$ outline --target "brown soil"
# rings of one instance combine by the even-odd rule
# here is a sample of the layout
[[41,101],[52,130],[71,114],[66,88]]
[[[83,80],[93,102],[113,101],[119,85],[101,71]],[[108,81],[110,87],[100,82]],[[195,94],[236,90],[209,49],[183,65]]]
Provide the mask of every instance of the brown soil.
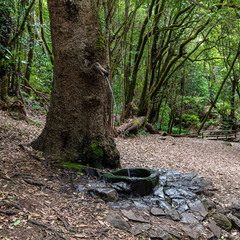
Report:
[[[101,200],[92,198],[86,194],[77,193],[72,186],[74,179],[62,171],[51,168],[41,157],[41,153],[33,152],[30,156],[29,151],[22,149],[21,144],[27,144],[39,135],[44,125],[45,116],[28,116],[32,121],[16,121],[9,117],[6,112],[0,111],[0,207],[6,213],[0,213],[0,238],[24,240],[29,239],[90,239],[149,239],[142,237],[133,237],[131,233],[113,228],[105,220],[106,215],[119,212],[110,208]],[[240,143],[234,143],[230,147],[221,142],[198,139],[163,137],[155,135],[124,139],[116,139],[117,145],[122,157],[121,162],[123,167],[140,167],[163,168],[185,172],[193,172],[207,177],[212,180],[218,190],[215,196],[216,200],[225,205],[240,200]]]

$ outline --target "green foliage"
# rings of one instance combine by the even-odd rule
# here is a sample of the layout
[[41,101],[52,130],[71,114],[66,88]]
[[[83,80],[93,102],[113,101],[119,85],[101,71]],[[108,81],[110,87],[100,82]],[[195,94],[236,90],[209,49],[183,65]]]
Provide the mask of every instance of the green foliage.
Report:
[[183,126],[186,128],[188,128],[194,125],[198,125],[200,122],[199,117],[193,114],[183,114],[182,116]]
[[[142,54],[136,76],[136,82],[133,93],[133,101],[139,108],[135,110],[137,115],[140,110],[141,97],[145,91],[143,102],[147,108],[148,98],[161,80],[162,84],[159,88],[156,95],[151,99],[150,110],[155,103],[162,102],[157,114],[159,122],[154,122],[158,129],[167,131],[172,120],[173,132],[178,132],[181,119],[183,128],[188,128],[194,125],[198,125],[206,112],[203,107],[210,106],[216,95],[220,86],[230,67],[238,48],[240,27],[239,20],[239,10],[236,6],[238,1],[231,1],[231,5],[219,7],[214,0],[202,1],[192,9],[188,7],[195,2],[171,0],[166,2],[161,12],[154,14],[164,1],[159,1],[159,5],[154,4],[152,11],[148,11],[152,2],[132,0],[130,1],[116,1],[112,9],[108,9],[107,5],[98,5],[102,30],[97,37],[97,47],[103,50],[108,45],[108,69],[112,77],[112,87],[115,97],[117,106],[114,106],[114,111],[120,113],[124,109],[122,99],[126,99],[133,80],[133,70],[136,65],[136,59],[142,49]],[[15,1],[6,0],[0,2],[0,68],[1,74],[7,72],[8,82],[7,88],[1,90],[3,94],[5,90],[17,98],[19,89],[26,103],[31,104],[34,112],[41,111],[41,99],[35,92],[44,93],[50,95],[52,86],[53,69],[48,52],[40,33],[43,27],[47,43],[52,51],[49,14],[46,0],[43,0],[43,26],[40,22],[39,2],[35,1],[33,8],[30,12],[22,29],[21,27],[28,9],[32,1]],[[214,117],[208,121],[206,125],[219,126],[220,122],[223,128],[231,128],[233,124],[238,124],[240,120],[240,111],[238,107],[240,102],[236,87],[233,91],[233,79],[239,78],[240,70],[240,64],[238,60],[229,76],[217,102]],[[26,77],[26,70],[31,62],[28,56],[30,50],[33,50],[33,56],[29,84],[36,92],[24,88]],[[103,151],[97,146],[91,146],[93,152],[101,157]],[[197,30],[207,22],[209,20],[208,24],[197,34]],[[10,41],[19,33],[17,40],[11,45]],[[142,42],[146,39],[145,46]],[[232,114],[232,108],[234,112],[234,118]]]
[[150,136],[150,134],[144,130],[140,129],[139,131],[138,129],[138,134],[141,135]]

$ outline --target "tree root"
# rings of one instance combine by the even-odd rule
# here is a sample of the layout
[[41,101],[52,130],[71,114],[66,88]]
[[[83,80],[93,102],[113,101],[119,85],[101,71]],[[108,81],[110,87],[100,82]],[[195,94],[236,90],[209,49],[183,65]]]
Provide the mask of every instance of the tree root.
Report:
[[22,207],[19,205],[15,203],[7,202],[0,202],[0,207],[3,206],[14,207],[20,210],[22,210]]
[[46,228],[46,229],[51,231],[58,237],[62,239],[67,240],[67,238],[66,238],[59,233],[53,228],[52,227],[40,222],[33,220],[29,220],[27,221],[35,225]]
[[0,209],[0,214],[11,215],[15,215],[19,213],[19,211],[15,210],[4,210]]
[[14,210],[15,209],[0,209],[0,213],[7,215],[14,215],[19,213],[19,211],[17,211],[20,210],[22,210],[22,207],[16,203],[6,202],[1,201],[0,203],[0,207],[2,206],[13,207],[17,209],[18,209],[18,210]]
[[57,217],[63,224],[65,228],[69,231],[73,232],[77,232],[77,230],[70,227],[68,223],[59,215],[57,215]]
[[43,187],[46,187],[46,183],[38,181],[27,179],[23,179],[25,182],[31,185]]

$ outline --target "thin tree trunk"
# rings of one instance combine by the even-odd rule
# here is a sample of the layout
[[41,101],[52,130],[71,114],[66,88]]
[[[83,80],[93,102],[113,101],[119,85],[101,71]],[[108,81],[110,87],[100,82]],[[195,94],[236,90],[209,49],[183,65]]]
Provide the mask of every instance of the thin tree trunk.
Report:
[[212,110],[212,109],[216,104],[219,96],[223,88],[223,87],[231,72],[237,59],[240,54],[240,43],[239,43],[237,52],[235,57],[232,63],[232,64],[229,69],[227,74],[222,82],[222,83],[213,102],[210,107],[202,122],[200,127],[199,128],[197,132],[197,135],[199,135],[199,134],[207,120]]

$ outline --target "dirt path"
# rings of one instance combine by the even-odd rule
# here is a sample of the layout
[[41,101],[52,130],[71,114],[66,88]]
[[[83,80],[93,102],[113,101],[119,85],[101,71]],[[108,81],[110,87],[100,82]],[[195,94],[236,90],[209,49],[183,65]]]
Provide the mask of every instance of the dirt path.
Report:
[[[13,120],[4,112],[0,111],[0,207],[5,213],[0,213],[0,239],[16,239],[20,240],[35,239],[68,239],[72,240],[81,239],[150,239],[141,237],[133,237],[131,233],[114,228],[105,221],[106,215],[119,213],[111,209],[102,200],[96,199],[84,194],[77,193],[72,186],[74,179],[60,170],[52,169],[43,165],[41,157],[37,159],[31,156],[18,145],[28,143],[40,133],[44,123],[44,117],[30,117],[32,121],[27,122]],[[140,167],[163,168],[180,171],[185,173],[189,172],[200,174],[211,179],[218,189],[216,196],[223,204],[228,204],[239,200],[240,194],[240,165],[240,144],[238,143],[228,146],[220,142],[216,142],[199,139],[164,137],[153,135],[126,139],[116,138],[117,145],[122,157],[121,161],[123,167]]]

